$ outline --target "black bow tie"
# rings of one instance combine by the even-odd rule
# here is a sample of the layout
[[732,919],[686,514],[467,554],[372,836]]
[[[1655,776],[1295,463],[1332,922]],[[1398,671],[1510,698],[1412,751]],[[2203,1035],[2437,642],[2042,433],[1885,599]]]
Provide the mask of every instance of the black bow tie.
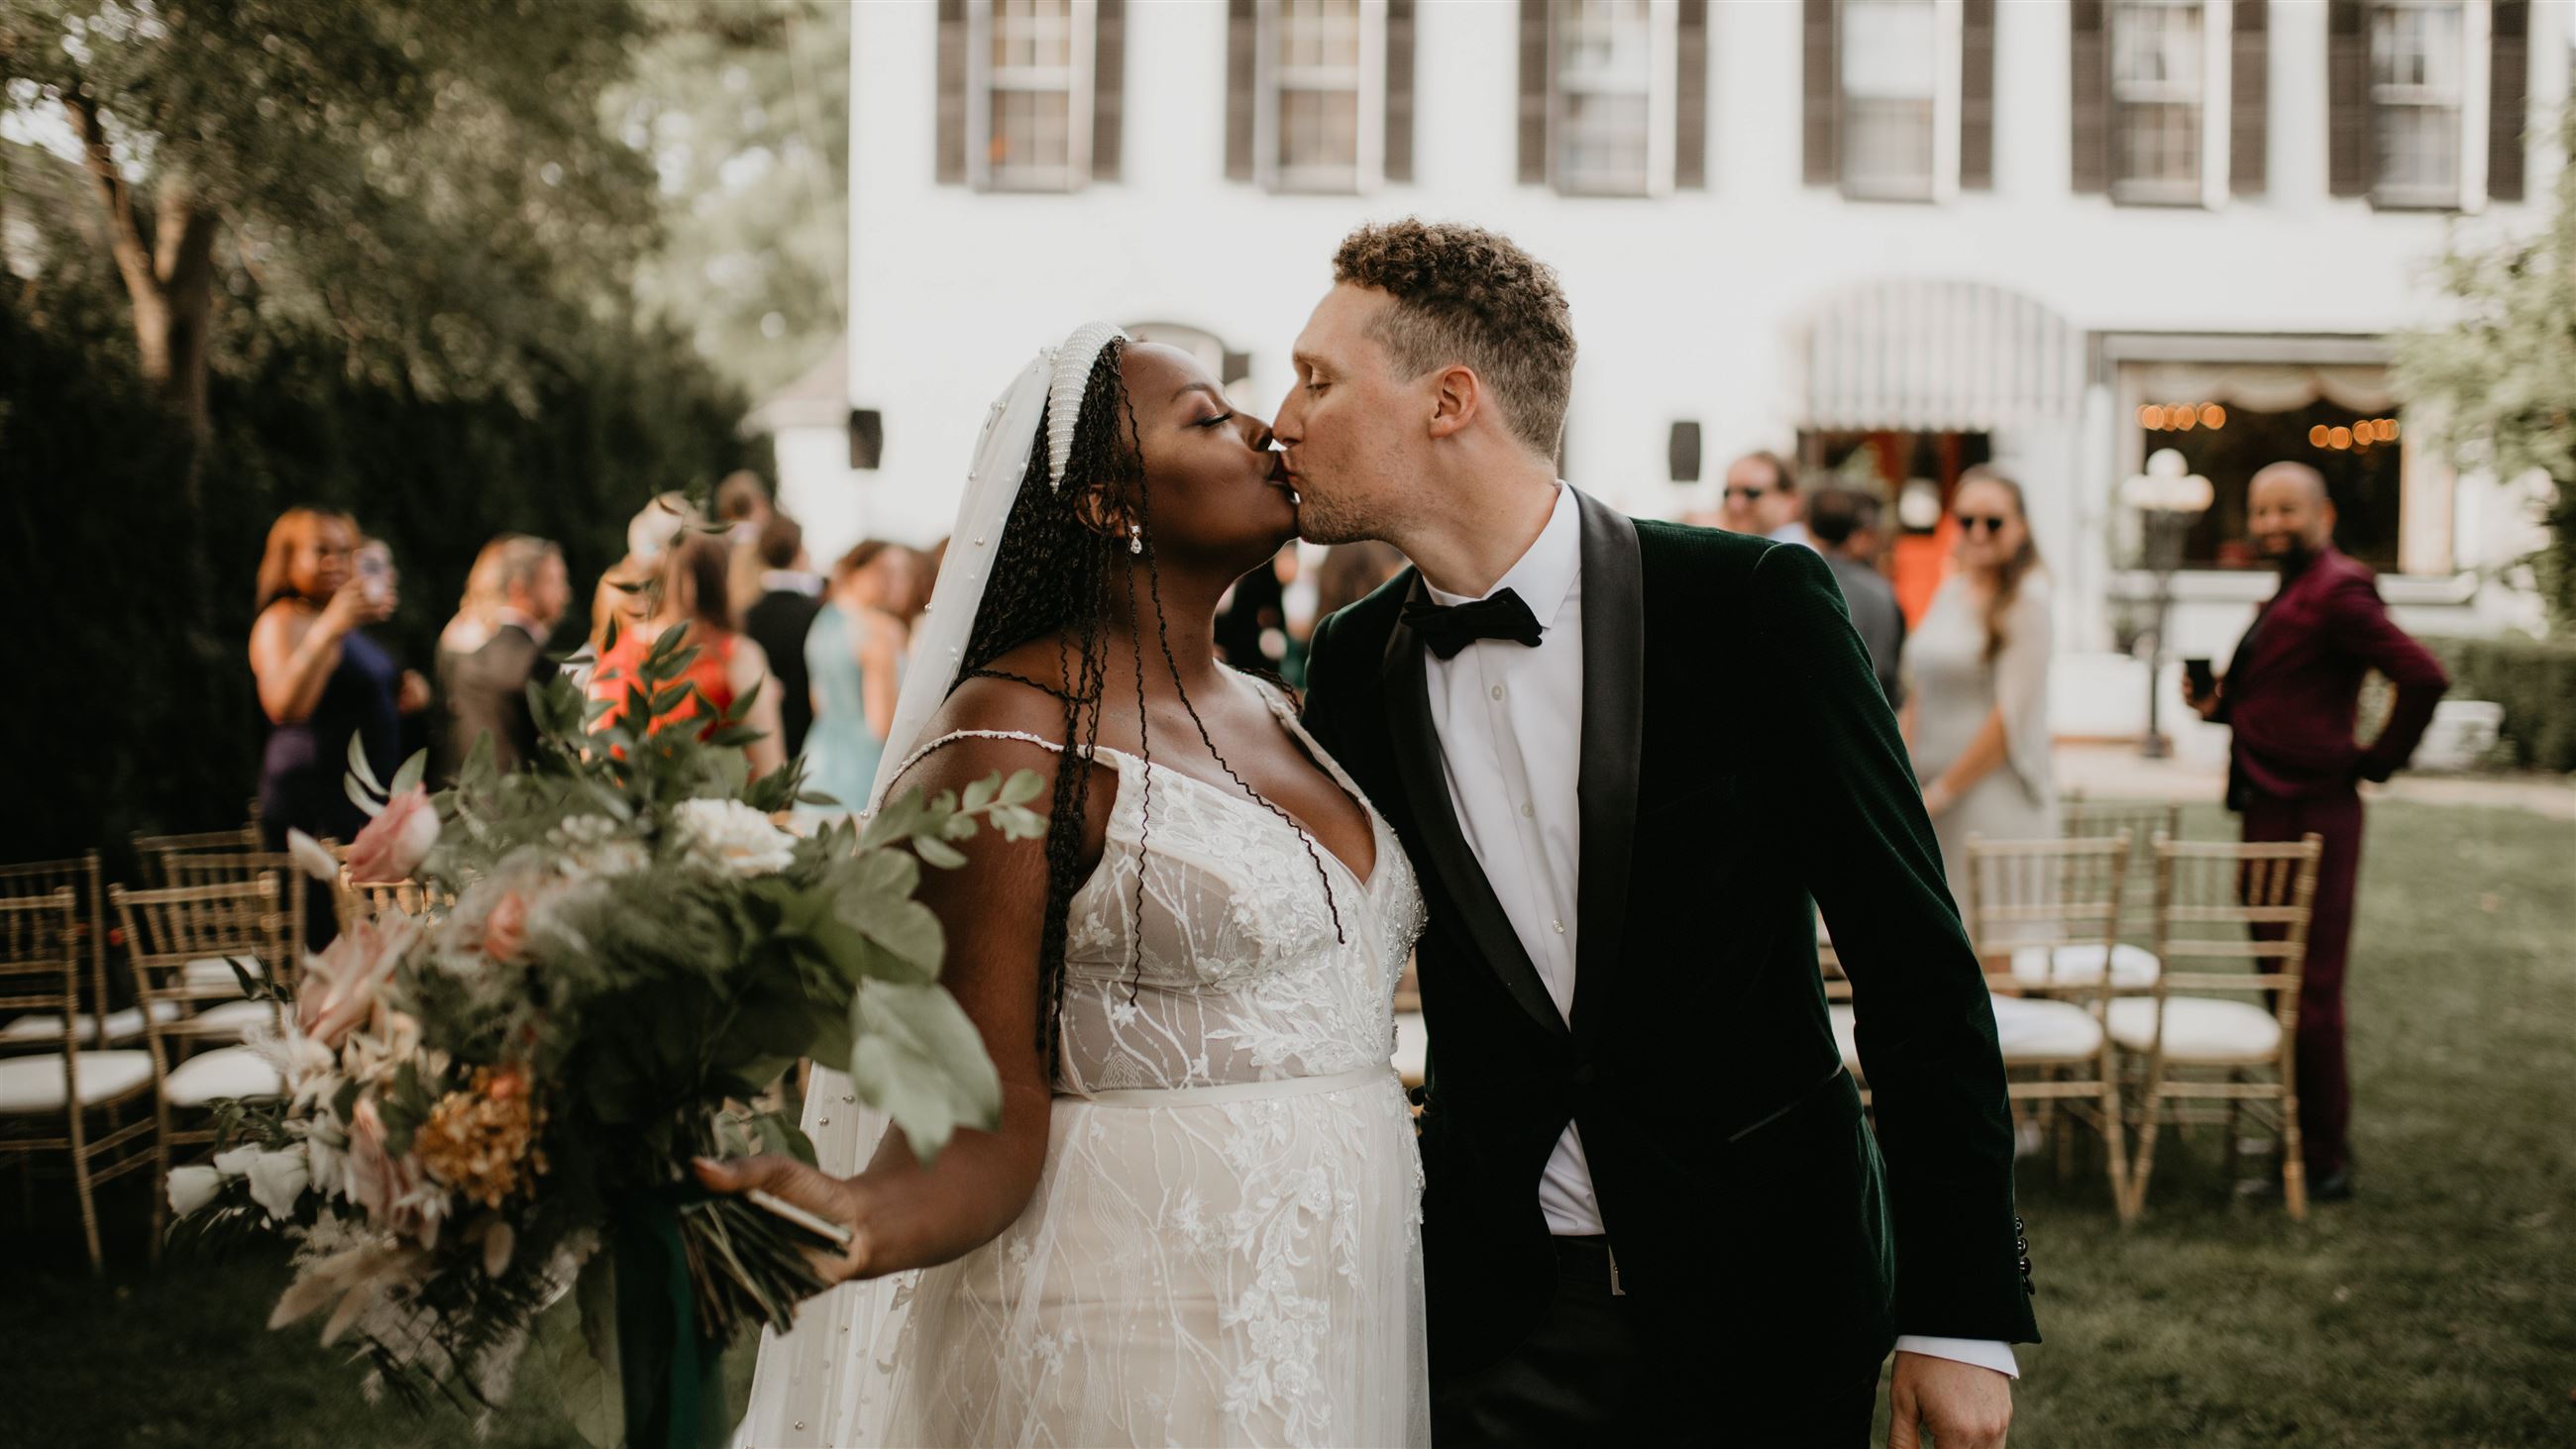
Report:
[[1415,631],[1439,658],[1449,660],[1469,644],[1482,639],[1508,639],[1529,647],[1539,646],[1543,631],[1531,610],[1513,589],[1505,588],[1484,599],[1453,606],[1443,606],[1426,602],[1409,603],[1402,612],[1401,622]]

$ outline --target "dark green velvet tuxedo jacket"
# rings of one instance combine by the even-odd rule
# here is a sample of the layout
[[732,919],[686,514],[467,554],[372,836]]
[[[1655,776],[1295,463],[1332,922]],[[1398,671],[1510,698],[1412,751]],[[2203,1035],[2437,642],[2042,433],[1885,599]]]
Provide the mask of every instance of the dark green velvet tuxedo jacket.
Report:
[[[1537,1188],[1567,1121],[1577,1123],[1623,1283],[1660,1354],[1693,1372],[1783,1384],[1883,1356],[1897,1332],[2007,1341],[2037,1340],[2012,1182],[2013,1140],[1992,1013],[1898,732],[1826,563],[1806,547],[1627,518],[1581,495],[1581,638],[1546,638],[1539,647],[1583,649],[1578,967],[1570,1024],[1559,1014],[1459,831],[1429,710],[1423,646],[1398,616],[1418,585],[1414,569],[1318,626],[1304,720],[1393,824],[1421,878],[1430,918],[1417,954],[1432,1057],[1421,1129],[1434,1374],[1470,1372],[1525,1337],[1553,1290],[1554,1262]],[[1858,1042],[1874,1097],[1874,1135],[1829,1030],[1813,927],[1819,903],[1854,987]]]

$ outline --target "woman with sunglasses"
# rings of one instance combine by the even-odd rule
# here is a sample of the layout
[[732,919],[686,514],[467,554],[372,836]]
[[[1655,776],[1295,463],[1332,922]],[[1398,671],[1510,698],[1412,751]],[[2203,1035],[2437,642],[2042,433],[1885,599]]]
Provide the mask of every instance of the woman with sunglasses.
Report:
[[1907,640],[1903,666],[1909,680],[1907,734],[1954,896],[1965,889],[1966,840],[1973,834],[1992,840],[2046,839],[2058,833],[2056,795],[2050,765],[2047,707],[2052,638],[2051,585],[2033,542],[2019,484],[1981,466],[1964,474],[1953,501],[1955,571],[1938,588],[1920,624]]

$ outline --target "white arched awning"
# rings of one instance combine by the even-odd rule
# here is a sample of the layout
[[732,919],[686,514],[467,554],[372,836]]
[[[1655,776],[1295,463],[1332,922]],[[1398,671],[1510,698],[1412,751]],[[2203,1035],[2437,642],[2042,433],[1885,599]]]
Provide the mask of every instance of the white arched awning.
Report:
[[2058,314],[2026,296],[1980,282],[1906,278],[1870,282],[1839,292],[1810,314],[1803,327],[1803,427],[1842,430],[1986,431],[2045,422],[2070,424],[2080,412],[2084,378],[2084,338]]

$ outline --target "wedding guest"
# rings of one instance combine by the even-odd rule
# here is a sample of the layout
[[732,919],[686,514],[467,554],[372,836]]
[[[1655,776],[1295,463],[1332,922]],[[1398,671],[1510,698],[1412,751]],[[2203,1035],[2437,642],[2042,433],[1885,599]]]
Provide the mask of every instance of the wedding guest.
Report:
[[756,548],[763,568],[758,577],[761,591],[743,615],[743,632],[761,646],[779,683],[784,750],[791,757],[802,754],[815,713],[805,657],[808,634],[822,609],[825,580],[811,572],[800,525],[787,514],[775,512],[760,527]]
[[600,577],[591,599],[589,632],[585,641],[563,664],[565,672],[587,691],[599,659],[609,645],[611,626],[620,634],[644,622],[652,614],[652,595],[663,559],[674,539],[704,523],[697,509],[679,492],[666,492],[653,498],[631,519],[627,529],[628,553]]
[[727,594],[735,618],[744,617],[763,591],[759,578],[764,569],[758,545],[761,530],[776,513],[766,482],[747,468],[730,474],[718,484],[713,499],[714,519],[723,529],[729,548]]
[[[2201,696],[2185,678],[2185,700],[2201,715],[2232,727],[2227,805],[2241,814],[2245,841],[2290,842],[2315,831],[2323,844],[2298,1004],[2295,1055],[2302,1159],[2312,1197],[2335,1202],[2351,1197],[2350,1099],[2343,996],[2364,824],[2358,781],[2384,782],[2410,759],[2450,681],[2437,660],[2388,618],[2371,570],[2333,547],[2336,513],[2321,475],[2305,464],[2279,461],[2256,473],[2249,490],[2249,528],[2255,547],[2280,571],[2279,589],[2258,611],[2212,693]],[[2360,686],[2374,669],[2395,687],[2393,710],[2374,742],[2365,748],[2354,739]]]
[[[687,628],[686,648],[694,651],[683,676],[716,711],[730,710],[735,700],[758,688],[743,722],[760,734],[745,750],[755,775],[776,770],[785,760],[779,720],[779,688],[760,645],[738,632],[725,600],[729,545],[718,535],[693,530],[678,537],[665,553],[648,617],[621,635],[601,656],[589,684],[590,696],[611,706],[595,727],[603,729],[619,721],[625,709],[628,682],[657,638],[670,628]],[[673,723],[697,719],[704,710],[697,699],[685,701],[651,724],[656,731]],[[712,731],[715,721],[707,719],[702,730]]]
[[833,797],[845,811],[861,809],[868,800],[897,701],[909,635],[907,623],[894,612],[914,594],[912,551],[872,539],[852,548],[834,566],[829,600],[816,616],[803,645],[803,664],[811,682],[812,726],[805,749],[808,786]]
[[1912,756],[1954,896],[1965,888],[1966,839],[1974,834],[1996,841],[2050,838],[2059,832],[2048,732],[2048,685],[2053,629],[2050,583],[2030,532],[2019,484],[1982,466],[1964,474],[1953,503],[1956,572],[1940,586],[1905,651]]
[[[400,668],[395,705],[401,721],[399,756],[405,758],[428,743],[428,716],[435,694],[427,677],[417,669]],[[381,589],[388,601],[388,615],[400,605],[400,578],[389,544],[380,538],[362,536],[352,560],[362,582]],[[399,652],[386,645],[387,652],[395,657],[398,667],[401,662]]]
[[1806,524],[1801,521],[1796,475],[1786,460],[1779,455],[1763,449],[1737,458],[1726,470],[1719,526],[1729,531],[1766,537],[1774,540],[1812,545]]
[[1317,571],[1315,618],[1319,622],[1373,592],[1405,567],[1405,557],[1392,545],[1376,539],[1331,545]]
[[1286,655],[1285,614],[1285,586],[1279,574],[1279,561],[1275,558],[1236,580],[1220,604],[1215,623],[1215,638],[1220,658],[1239,669],[1278,672]]
[[1900,660],[1906,636],[1906,623],[1892,583],[1877,564],[1885,541],[1879,527],[1881,511],[1877,498],[1855,489],[1833,488],[1818,491],[1810,506],[1807,521],[1817,549],[1822,553],[1842,589],[1853,625],[1871,656],[1873,670],[1891,706],[1903,705]]
[[443,769],[451,776],[460,769],[477,739],[489,736],[498,768],[512,770],[535,755],[536,733],[526,689],[551,671],[542,651],[570,603],[570,585],[561,550],[550,541],[523,535],[504,535],[489,542],[477,557],[459,613],[442,637],[441,670],[450,721]]
[[[392,657],[360,630],[390,615],[394,601],[389,589],[359,578],[352,562],[359,535],[352,519],[341,513],[300,506],[286,511],[272,525],[258,572],[249,655],[261,707],[269,723],[258,796],[261,829],[268,849],[283,849],[289,829],[346,842],[367,822],[342,786],[353,736],[379,780],[389,779],[399,766],[398,669]],[[307,945],[317,950],[333,935],[328,893],[316,891],[304,926]]]

